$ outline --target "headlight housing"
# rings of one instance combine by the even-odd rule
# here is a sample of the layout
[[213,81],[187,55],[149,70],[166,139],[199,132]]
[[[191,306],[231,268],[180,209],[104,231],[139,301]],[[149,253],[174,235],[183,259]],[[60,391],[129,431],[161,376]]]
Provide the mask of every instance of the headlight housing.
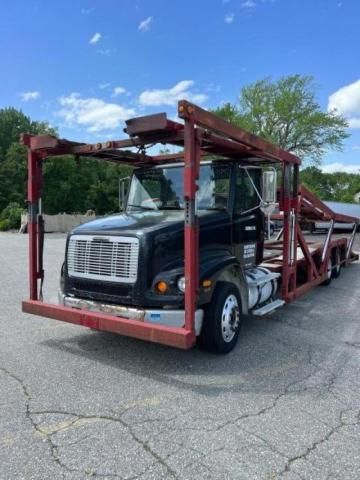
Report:
[[177,281],[177,285],[179,290],[184,293],[185,291],[185,278],[186,277],[182,276],[180,277],[179,277]]

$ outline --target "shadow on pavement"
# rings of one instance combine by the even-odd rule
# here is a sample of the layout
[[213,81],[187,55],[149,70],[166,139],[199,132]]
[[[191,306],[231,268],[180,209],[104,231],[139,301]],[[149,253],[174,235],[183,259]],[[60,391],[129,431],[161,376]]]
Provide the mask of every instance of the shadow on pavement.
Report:
[[111,334],[86,330],[81,334],[74,334],[60,340],[47,340],[41,343],[52,349],[80,357],[131,373],[135,377],[139,377],[140,381],[155,381],[182,389],[194,391],[206,396],[214,396],[237,392],[258,391],[272,393],[280,391],[290,382],[302,379],[309,369],[314,369],[309,363],[309,348],[298,336],[288,339],[280,333],[283,324],[247,317],[244,322],[239,342],[234,351],[225,356],[212,355],[196,347],[188,351],[184,351]]

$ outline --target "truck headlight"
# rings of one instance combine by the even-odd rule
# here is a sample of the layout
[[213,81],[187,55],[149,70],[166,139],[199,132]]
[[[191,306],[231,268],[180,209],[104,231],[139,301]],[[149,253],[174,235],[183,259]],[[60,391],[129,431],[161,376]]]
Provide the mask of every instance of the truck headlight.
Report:
[[177,285],[179,290],[184,293],[185,291],[185,277],[183,276],[178,278]]

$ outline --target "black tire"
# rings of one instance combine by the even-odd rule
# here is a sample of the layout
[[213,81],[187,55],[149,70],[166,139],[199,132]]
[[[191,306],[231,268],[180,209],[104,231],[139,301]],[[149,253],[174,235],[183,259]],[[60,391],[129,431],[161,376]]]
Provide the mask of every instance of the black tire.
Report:
[[332,279],[332,271],[333,273],[332,266],[332,262],[331,255],[328,260],[327,277],[325,281],[321,283],[322,286],[326,286],[330,284]]
[[342,267],[341,260],[341,252],[339,248],[336,248],[333,257],[333,261],[332,278],[337,278],[340,276]]
[[242,317],[241,312],[241,301],[239,291],[233,284],[226,282],[218,282],[212,297],[212,301],[206,307],[204,311],[204,319],[202,329],[199,338],[199,344],[207,351],[217,354],[227,354],[234,348],[238,340],[241,324]]

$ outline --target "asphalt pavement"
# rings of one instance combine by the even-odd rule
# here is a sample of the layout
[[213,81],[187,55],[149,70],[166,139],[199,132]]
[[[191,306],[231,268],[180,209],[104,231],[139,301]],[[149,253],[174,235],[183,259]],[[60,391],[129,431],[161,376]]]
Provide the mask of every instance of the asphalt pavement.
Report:
[[[246,318],[238,347],[228,356],[213,356],[197,348],[190,351],[181,351],[21,313],[21,300],[27,297],[27,235],[0,232],[0,480],[27,479],[78,480],[95,478],[136,480],[162,479],[311,480],[360,480],[360,262],[342,271],[342,275],[328,286],[316,288],[295,302],[265,318]],[[65,235],[47,235],[45,245],[45,300],[55,301],[65,242]],[[358,239],[354,250],[360,250]]]

